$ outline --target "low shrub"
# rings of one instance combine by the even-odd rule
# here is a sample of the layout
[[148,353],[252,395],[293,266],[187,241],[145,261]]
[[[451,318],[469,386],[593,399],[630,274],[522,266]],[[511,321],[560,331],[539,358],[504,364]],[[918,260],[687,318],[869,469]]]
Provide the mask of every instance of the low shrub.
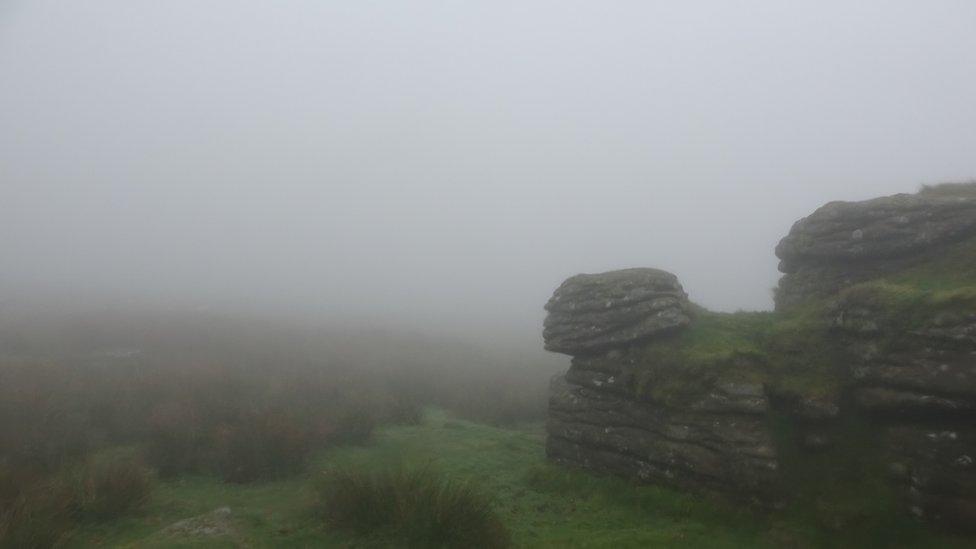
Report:
[[343,444],[361,444],[367,442],[371,437],[376,425],[376,419],[372,411],[361,407],[355,407],[341,413],[338,417],[330,437],[331,442]]
[[79,465],[69,466],[53,474],[38,477],[36,471],[14,470],[6,466],[0,469],[0,548],[45,548],[59,545],[66,540],[71,529],[80,521],[90,520],[101,521],[114,519],[141,507],[149,500],[153,487],[152,477],[148,468],[139,460],[131,456],[120,455],[104,459],[91,459]]
[[282,414],[249,414],[235,425],[220,427],[215,434],[214,452],[217,470],[225,481],[239,483],[271,478],[301,470],[307,456],[312,448],[308,430],[296,421]]
[[510,426],[525,422],[538,421],[546,417],[547,403],[547,385],[539,384],[529,387],[517,387],[507,384],[498,383],[493,385],[489,384],[462,394],[443,405],[451,411],[468,420],[498,426]]
[[77,500],[76,495],[71,486],[59,477],[32,485],[29,489],[19,494],[0,511],[0,549],[43,549],[59,545],[66,540],[72,527]]
[[204,464],[208,458],[209,443],[201,426],[199,417],[188,404],[173,401],[159,403],[152,411],[147,421],[148,425],[146,437],[146,458],[162,477],[170,477],[189,472],[196,472],[204,468]]
[[394,398],[386,405],[383,418],[385,422],[400,425],[419,425],[423,419],[423,406],[416,399],[404,397]]
[[82,517],[91,518],[95,520],[110,520],[138,509],[148,502],[153,489],[153,481],[151,473],[141,461],[130,457],[118,457],[92,461],[82,468],[75,479],[77,491],[75,497],[77,507]]
[[446,479],[426,469],[399,469],[373,473],[360,470],[337,470],[326,473],[317,483],[318,509],[329,526],[357,533],[391,537],[409,547],[473,547],[494,548],[511,546],[510,535],[493,508],[490,499],[469,484]]

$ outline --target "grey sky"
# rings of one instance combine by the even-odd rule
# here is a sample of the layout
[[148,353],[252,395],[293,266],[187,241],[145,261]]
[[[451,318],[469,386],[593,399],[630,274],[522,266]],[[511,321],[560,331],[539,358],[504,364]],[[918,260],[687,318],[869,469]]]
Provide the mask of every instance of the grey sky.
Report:
[[97,1],[7,1],[0,2],[0,285],[5,300],[28,295],[79,295],[213,305],[301,307],[326,314],[392,318],[423,327],[538,329],[548,294],[568,275],[632,266],[656,266],[677,273],[694,300],[716,309],[767,308],[778,276],[772,248],[794,221],[826,201],[912,191],[920,184],[976,177],[976,1],[783,2],[633,2]]

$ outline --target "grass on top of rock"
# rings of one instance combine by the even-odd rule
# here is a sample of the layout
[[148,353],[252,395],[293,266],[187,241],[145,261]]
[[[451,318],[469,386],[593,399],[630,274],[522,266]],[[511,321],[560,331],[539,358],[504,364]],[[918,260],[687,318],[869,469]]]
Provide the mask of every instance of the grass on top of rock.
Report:
[[684,405],[719,383],[751,383],[768,385],[785,393],[819,398],[836,393],[839,389],[836,359],[840,349],[828,334],[829,325],[824,301],[794,308],[787,312],[751,312],[719,313],[695,307],[693,321],[689,327],[663,338],[652,341],[630,352],[620,360],[611,359],[617,364],[628,364],[628,374],[633,375],[638,394],[666,405]]
[[[936,256],[899,272],[851,286],[833,296],[809,300],[783,311],[716,313],[694,305],[692,325],[667,337],[654,340],[627,354],[622,363],[630,363],[638,394],[665,404],[681,405],[718,382],[749,382],[765,384],[774,393],[793,398],[837,399],[848,380],[849,373],[843,368],[850,360],[842,338],[860,330],[872,334],[882,347],[904,343],[904,334],[926,327],[950,324],[963,318],[976,308],[976,238],[970,238],[945,246]],[[929,188],[922,192],[957,195],[976,192],[976,182]],[[845,336],[836,328],[844,328]]]
[[976,181],[968,182],[951,182],[929,185],[922,185],[918,192],[919,195],[926,196],[966,197],[972,197],[976,196]]
[[972,237],[946,245],[920,263],[910,266],[899,272],[887,275],[881,278],[892,283],[908,285],[922,290],[937,291],[951,290],[976,284],[976,237]]
[[[962,319],[976,308],[976,238],[969,238],[946,247],[928,261],[880,278],[854,285],[842,291],[828,302],[827,313],[833,317],[835,322],[856,324],[850,328],[878,332],[888,339],[887,343],[897,343],[900,334],[909,333],[924,328],[948,324]],[[855,318],[837,317],[840,312],[855,313]],[[857,318],[858,313],[863,319]]]
[[767,361],[761,343],[771,327],[774,314],[760,312],[715,313],[696,306],[692,323],[687,328],[633,350],[620,362],[634,366],[629,374],[634,376],[638,393],[655,401],[670,405],[684,404],[718,381],[738,381],[761,382]]

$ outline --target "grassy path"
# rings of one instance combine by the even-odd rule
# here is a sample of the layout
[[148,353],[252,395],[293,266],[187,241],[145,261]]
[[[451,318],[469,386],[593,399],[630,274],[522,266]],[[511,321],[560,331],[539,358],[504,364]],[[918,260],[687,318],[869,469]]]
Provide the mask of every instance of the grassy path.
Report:
[[[667,490],[651,487],[635,487],[615,479],[595,477],[545,463],[543,429],[538,425],[519,430],[503,429],[457,420],[435,411],[428,414],[423,425],[380,429],[370,445],[336,449],[314,459],[306,477],[246,485],[225,484],[213,477],[194,477],[160,483],[151,503],[141,515],[100,526],[87,527],[74,536],[75,547],[356,547],[377,545],[327,531],[308,509],[312,496],[309,479],[323,469],[337,466],[392,467],[403,465],[430,467],[453,477],[471,480],[496,498],[498,509],[519,547],[747,547],[806,546],[796,532],[778,534],[744,514]],[[177,521],[213,511],[223,506],[232,509],[233,533],[214,537],[178,538],[160,533],[161,529]]]

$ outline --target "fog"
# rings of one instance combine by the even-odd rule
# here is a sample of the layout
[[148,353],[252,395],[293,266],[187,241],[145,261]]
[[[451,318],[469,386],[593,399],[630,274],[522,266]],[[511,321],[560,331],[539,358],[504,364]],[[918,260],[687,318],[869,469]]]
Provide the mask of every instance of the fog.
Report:
[[0,295],[6,305],[34,300],[151,303],[157,306],[299,312],[331,319],[405,324],[415,329],[520,334],[538,346],[544,302],[564,277],[631,266],[657,266],[677,273],[693,300],[717,310],[767,309],[778,277],[773,248],[794,221],[827,201],[914,191],[921,184],[976,177],[976,4],[969,2],[541,2],[101,1],[7,1],[0,4]]

